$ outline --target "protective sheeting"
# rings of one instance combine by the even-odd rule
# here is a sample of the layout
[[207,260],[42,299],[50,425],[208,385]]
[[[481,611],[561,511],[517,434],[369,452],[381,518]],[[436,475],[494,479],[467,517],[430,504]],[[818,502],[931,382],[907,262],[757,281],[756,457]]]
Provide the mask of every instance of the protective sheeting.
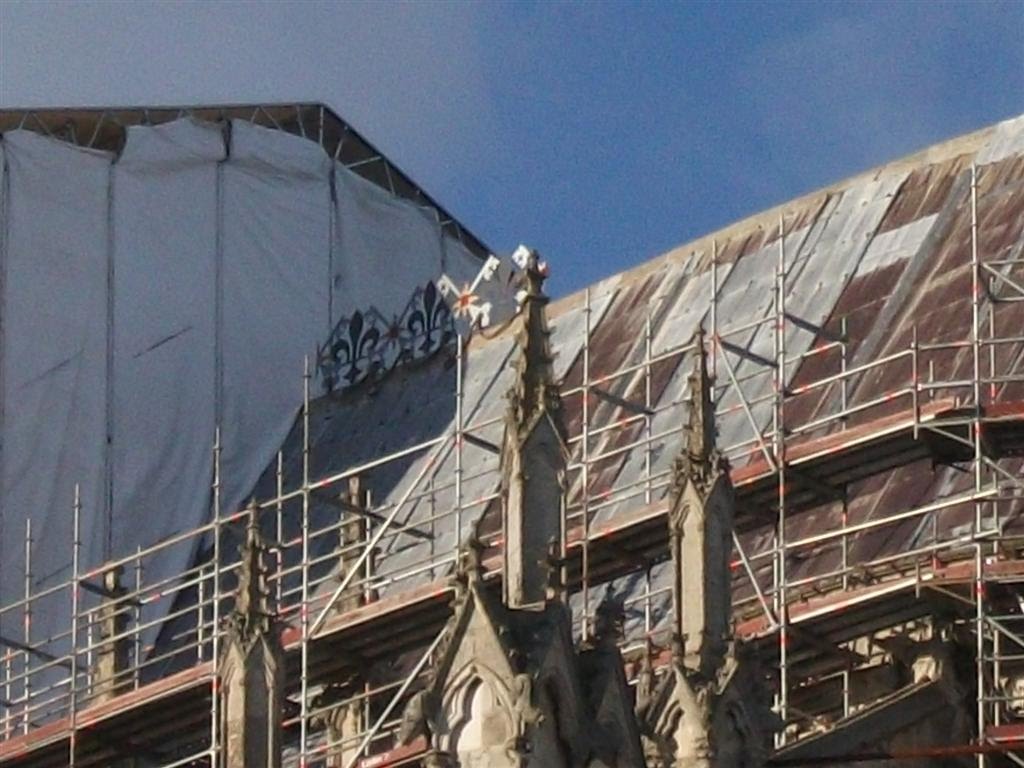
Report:
[[[787,218],[791,228],[785,238],[787,381],[796,373],[800,357],[818,340],[813,329],[824,326],[859,268],[904,258],[906,250],[895,236],[875,235],[906,175],[899,171],[853,185],[841,193],[815,199]],[[598,500],[592,523],[601,525],[641,504],[643,485],[650,471],[653,500],[662,499],[687,416],[692,354],[653,366],[651,392],[655,411],[651,419],[651,451],[642,442],[641,425],[625,426],[637,411],[616,404],[614,398],[643,403],[643,373],[601,382],[613,397],[590,400],[591,456],[604,451],[613,457],[591,471],[591,501]],[[613,290],[590,292],[590,379],[645,359],[645,320],[649,321],[651,353],[656,356],[686,343],[701,322],[710,334],[709,308],[712,285],[708,250],[701,248],[645,272]],[[775,288],[780,251],[779,239],[758,237],[732,259],[718,263],[717,330],[727,334],[728,348],[717,352],[720,429],[739,450],[756,451],[750,417],[739,404],[723,362],[725,355],[749,397],[763,398],[751,408],[758,433],[770,423],[773,384]],[[389,596],[443,576],[450,566],[455,537],[464,538],[485,507],[464,512],[458,533],[446,512],[455,504],[450,484],[456,472],[451,451],[433,459],[424,454],[401,464],[401,471],[382,487],[379,476],[369,478],[382,515],[419,479],[420,499],[401,511],[395,525],[400,534],[385,539],[376,552],[375,572],[381,582],[378,594]],[[385,387],[367,403],[337,404],[326,434],[315,429],[314,449],[352,442],[351,436],[381,432],[409,444],[442,434],[436,414],[447,406],[435,389],[452,381],[432,370],[394,390]],[[467,422],[495,422],[473,434],[493,446],[501,443],[501,415],[508,404],[501,396],[512,385],[511,344],[505,333],[495,339],[471,344],[466,352],[463,391]],[[579,356],[587,325],[585,297],[581,294],[552,312],[557,376],[573,388],[579,381]],[[499,459],[485,447],[467,444],[464,448],[463,500],[485,499],[498,488]],[[657,595],[648,621],[657,628],[669,614],[666,566],[657,566],[649,574],[635,573],[616,582],[616,590],[634,596],[650,587]],[[572,395],[564,400],[571,436],[579,437],[581,398]],[[640,637],[646,624],[643,612],[633,612],[626,621],[630,637]],[[483,523],[488,534],[498,522],[492,506]],[[397,422],[379,418],[380,413],[402,413]],[[578,477],[570,491],[570,502],[580,495]],[[591,594],[591,609],[604,592],[601,586]],[[359,462],[343,460],[332,468],[338,470]],[[623,430],[608,430],[610,424],[622,420]],[[926,233],[931,216],[916,229]],[[364,421],[372,412],[377,420],[372,426]],[[330,592],[337,583],[328,581],[323,589]],[[421,403],[427,391],[431,403]]]
[[182,120],[153,127],[130,127],[122,156],[114,167],[113,202],[114,245],[113,448],[113,552],[130,553],[140,542],[138,529],[126,521],[144,520],[150,543],[202,524],[208,506],[215,419],[216,364],[215,360],[218,163],[225,155],[221,129],[213,124]]
[[452,279],[456,286],[460,288],[473,283],[482,268],[482,264],[479,258],[469,251],[467,247],[457,240],[449,236],[445,236],[442,243],[443,247],[442,259],[443,273]]
[[332,264],[333,321],[369,306],[399,314],[410,296],[409,285],[424,285],[442,272],[442,237],[439,224],[432,209],[424,209],[392,195],[340,165],[335,165],[337,219],[337,251],[345,256]]
[[[70,577],[72,556],[72,508],[75,483],[81,485],[81,536],[83,556],[98,558],[105,550],[107,534],[106,473],[107,352],[109,248],[108,205],[110,158],[107,154],[85,151],[24,131],[13,131],[3,137],[7,186],[5,198],[2,298],[2,381],[3,415],[0,503],[3,519],[0,553],[3,599],[7,603],[22,592],[24,518],[32,516],[35,542],[33,569],[37,584],[47,585]],[[44,633],[55,625],[45,611],[55,607],[49,600],[35,622]]]
[[307,355],[314,366],[317,343],[329,333],[329,284],[331,216],[329,159],[318,145],[288,134],[234,120],[230,158],[223,167],[222,215],[223,219],[223,344],[223,467],[225,508],[229,511],[242,501],[286,436],[302,399],[304,362]]
[[[498,446],[502,442],[508,393],[514,382],[513,358],[518,354],[511,331],[487,342],[473,341],[466,350],[463,388],[464,426],[476,439],[463,443],[461,496],[457,496],[452,480],[458,462],[452,442],[370,471],[366,478],[379,515],[386,516],[403,500],[394,523],[404,533],[383,540],[376,555],[379,594],[388,595],[439,578],[452,570],[455,541],[463,542],[477,527],[498,487],[498,456],[485,445]],[[328,458],[326,465],[315,464],[316,476],[367,461],[420,440],[452,434],[456,427],[453,393],[455,371],[448,360],[448,366],[434,362],[406,374],[396,370],[377,390],[357,397],[358,418],[354,418],[343,402],[320,404],[333,418],[314,413],[311,454]],[[558,352],[553,365],[556,377],[563,378],[580,353],[583,344],[584,308],[574,307],[552,321],[552,345]],[[293,487],[300,468],[293,451],[301,442],[301,429],[295,428],[288,442],[284,487]],[[599,323],[613,300],[612,290],[592,297],[591,323]],[[339,510],[316,504],[312,514],[315,520],[326,521]],[[447,515],[459,499],[463,507],[456,532],[453,515]],[[274,476],[268,471],[260,485],[269,494],[273,488]],[[330,593],[337,583],[329,580],[318,591]],[[402,441],[413,434],[418,440]]]
[[[719,446],[726,447],[744,445],[750,451],[756,450],[756,439],[771,413],[771,404],[764,399],[773,385],[771,366],[765,363],[774,359],[773,336],[769,321],[773,311],[780,244],[777,239],[755,252],[741,256],[720,286],[717,311],[719,335],[723,337],[719,376],[724,391],[718,402],[718,408],[725,414],[719,421]],[[810,232],[805,228],[786,233],[783,246],[790,261]],[[744,382],[743,390],[750,412],[743,408],[737,390],[731,383],[733,377]]]
[[992,164],[1024,152],[1024,114],[1015,118],[1004,121],[995,126],[984,148],[977,154],[976,161],[978,165]]
[[916,220],[905,226],[876,235],[858,265],[856,276],[860,277],[908,260],[915,254],[935,223],[938,214],[933,214]]
[[[10,131],[0,143],[5,182],[0,187],[0,262],[3,272],[0,312],[3,421],[0,434],[0,606],[22,596],[25,519],[32,517],[34,588],[68,580],[71,574],[73,486],[80,483],[82,500],[80,572],[85,573],[112,557],[125,557],[202,523],[209,514],[215,425],[221,423],[224,510],[238,509],[285,437],[303,400],[303,363],[328,336],[335,314],[373,306],[388,317],[402,312],[416,288],[441,275],[441,230],[434,217],[335,166],[316,142],[241,121],[226,126],[184,119],[160,125],[130,127],[121,157],[83,150],[29,131]],[[189,539],[144,560],[145,580],[152,585],[183,571],[199,541]],[[35,605],[32,640],[67,631],[70,617],[69,591]],[[146,620],[157,620],[175,594],[169,589],[163,602],[148,604]],[[21,613],[0,617],[3,630],[20,636]],[[460,270],[469,271],[468,257],[459,257]]]

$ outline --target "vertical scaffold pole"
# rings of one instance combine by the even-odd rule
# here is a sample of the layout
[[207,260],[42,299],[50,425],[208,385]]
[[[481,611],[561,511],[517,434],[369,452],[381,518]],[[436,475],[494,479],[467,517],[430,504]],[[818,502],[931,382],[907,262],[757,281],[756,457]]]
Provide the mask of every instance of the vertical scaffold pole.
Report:
[[[995,301],[993,297],[988,303],[988,323],[987,325],[989,334],[988,357],[989,366],[988,364],[989,387],[988,398],[989,402],[994,402],[997,396],[997,383],[996,379],[997,361],[997,331],[995,325]],[[989,278],[990,284],[985,290],[987,295],[992,296],[991,285],[991,278]]]
[[212,611],[211,646],[212,662],[214,666],[211,702],[210,745],[210,766],[216,766],[219,752],[220,684],[219,671],[216,667],[219,663],[220,613],[220,576],[221,554],[220,549],[221,537],[220,524],[222,513],[222,441],[221,428],[219,424],[215,427],[213,455],[214,459],[213,486],[212,490],[213,522],[213,548],[211,576],[212,580]]
[[25,647],[24,656],[24,681],[23,685],[24,697],[24,716],[22,725],[23,733],[27,734],[29,730],[31,703],[31,677],[30,672],[31,658],[27,649],[32,647],[31,636],[32,611],[31,606],[32,578],[32,532],[31,517],[26,517],[26,524],[24,562],[25,567],[24,574],[23,638]]
[[[840,317],[840,415],[840,428],[845,429],[847,425],[847,410],[849,406],[847,373],[848,367],[848,324],[846,314]],[[842,526],[841,547],[842,589],[846,591],[849,587],[849,536],[847,529],[849,522],[849,510],[847,494],[843,493],[842,500],[841,520]],[[844,716],[849,715],[849,669],[844,674]]]
[[206,586],[205,582],[207,569],[201,564],[198,571],[196,614],[197,625],[196,626],[196,657],[197,663],[202,663],[205,640],[205,627],[206,609],[205,605],[206,599]]
[[464,391],[463,387],[464,371],[464,339],[460,332],[456,337],[456,395],[455,476],[455,508],[453,552],[456,558],[462,538],[463,473],[464,417]]
[[644,403],[645,413],[644,417],[645,439],[645,453],[644,457],[645,473],[645,482],[644,503],[649,506],[652,502],[652,439],[653,415],[651,371],[652,349],[652,330],[651,309],[647,308],[645,323],[644,392]]
[[783,722],[783,729],[779,735],[780,745],[786,742],[785,724],[788,717],[788,611],[786,603],[786,496],[785,414],[784,407],[786,380],[785,319],[785,235],[784,216],[779,216],[779,245],[775,287],[775,314],[774,343],[776,355],[774,391],[775,399],[774,420],[774,447],[778,476],[778,489],[777,554],[778,562],[777,573],[776,608],[779,625],[779,695],[778,704],[779,714]]
[[137,544],[136,551],[134,574],[134,593],[135,597],[133,614],[135,625],[133,637],[133,659],[135,668],[133,675],[133,687],[136,691],[141,683],[140,679],[142,668],[142,607],[143,603],[142,596],[143,571],[142,562],[142,546]]
[[846,413],[848,406],[848,381],[847,377],[848,361],[848,327],[847,316],[843,315],[840,319],[840,365],[841,381],[840,386],[841,418],[841,428],[845,429],[847,424],[847,417]]
[[0,720],[0,740],[9,740],[13,727],[14,709],[12,690],[13,664],[14,652],[10,650],[3,653],[4,681],[4,713]]
[[589,638],[590,606],[589,595],[589,436],[590,337],[591,329],[591,290],[588,285],[585,292],[582,386],[582,391],[581,492],[582,534],[581,569],[582,618],[581,627],[581,637],[584,644]]
[[89,610],[84,612],[85,635],[84,691],[92,691],[95,683],[94,676],[95,665],[93,656],[95,615],[93,611]]
[[[980,541],[975,544],[975,583],[974,588],[976,635],[976,673],[977,741],[979,745],[986,743],[986,708],[984,662],[984,607],[985,593],[982,549],[982,545]],[[984,768],[987,763],[986,757],[981,751],[976,754],[976,761],[978,768]]]
[[[982,399],[980,322],[981,302],[981,283],[978,241],[977,172],[976,165],[972,164],[971,169],[971,245],[972,289],[972,329],[971,333],[973,390],[974,404],[974,470],[975,492],[980,493],[983,484],[982,467],[981,422],[983,407]],[[982,505],[980,501],[975,501],[975,531],[980,534],[981,530]]]
[[[982,504],[980,497],[983,483],[982,468],[981,424],[983,404],[982,399],[980,336],[981,284],[978,245],[977,166],[972,162],[971,171],[971,310],[972,392],[974,400],[973,439],[974,448],[973,467],[975,498],[974,504],[975,518],[974,529],[976,537],[982,534]],[[985,632],[984,609],[984,582],[982,545],[980,539],[975,546],[976,581],[975,586],[976,679],[977,735],[979,745],[985,743],[986,720],[984,636]],[[976,755],[977,768],[983,768],[988,763],[985,755],[980,752]]]
[[300,739],[299,760],[300,768],[307,767],[308,711],[308,657],[309,635],[309,526],[310,490],[310,363],[308,355],[304,359],[303,386],[303,396],[302,493],[301,544],[302,553],[301,578],[301,608],[300,612],[301,634],[300,663]]
[[279,612],[283,603],[284,557],[283,549],[284,535],[283,521],[284,471],[284,465],[283,450],[278,450],[276,464],[276,501],[275,505],[276,519],[276,542],[275,547],[277,554],[276,606]]
[[919,382],[919,351],[918,330],[916,322],[912,328],[912,335],[910,344],[911,366],[912,405],[913,415],[913,436],[916,441],[919,436],[920,415]]
[[[375,567],[373,554],[374,538],[372,527],[373,517],[369,515],[365,515],[365,528],[364,545],[368,552],[363,564],[363,598],[366,603],[371,602],[377,599],[377,593],[373,585],[373,579]],[[374,504],[372,489],[366,488],[364,492],[364,509],[372,511]],[[369,706],[367,698],[367,707]]]
[[[652,349],[652,325],[651,310],[648,306],[645,318],[644,394],[644,404],[645,408],[644,423],[645,438],[644,469],[645,482],[644,491],[644,504],[648,506],[653,502],[652,482],[653,446],[653,412],[651,371]],[[646,638],[652,630],[652,616],[651,593],[652,588],[651,567],[649,563],[645,566],[644,575],[644,632]]]
[[[992,633],[992,680],[997,682],[1001,680],[1003,675],[1002,666],[1002,633],[997,627]],[[993,705],[993,725],[998,728],[1002,723],[1002,701],[997,700]]]
[[717,402],[717,375],[718,339],[718,319],[717,315],[718,289],[718,263],[719,259],[717,239],[712,239],[712,253],[709,310],[710,317],[711,351],[711,377],[712,381],[711,390],[712,402]]
[[77,730],[76,720],[77,716],[78,638],[80,547],[81,543],[80,531],[81,499],[80,485],[75,483],[74,490],[72,533],[73,538],[72,557],[71,603],[70,672],[70,709],[69,768],[74,768],[76,762]]

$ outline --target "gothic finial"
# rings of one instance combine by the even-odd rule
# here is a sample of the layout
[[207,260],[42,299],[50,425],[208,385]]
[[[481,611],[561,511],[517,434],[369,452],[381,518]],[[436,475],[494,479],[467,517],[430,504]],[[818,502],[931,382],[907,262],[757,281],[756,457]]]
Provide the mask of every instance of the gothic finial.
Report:
[[735,503],[726,460],[716,449],[715,416],[702,334],[699,330],[695,337],[694,367],[689,380],[691,401],[685,443],[676,461],[672,502],[669,509],[668,520],[672,558],[672,590],[674,629],[671,645],[673,658],[687,669],[710,679],[721,665],[731,618],[730,562],[733,519]]
[[536,252],[524,250],[522,261],[525,280],[516,339],[518,354],[515,363],[516,378],[510,392],[500,459],[502,478],[502,552],[504,560],[503,600],[508,608],[540,607],[552,596],[548,588],[556,586],[547,565],[549,541],[561,542],[560,511],[563,504],[566,457],[566,437],[558,388],[555,384],[546,315],[547,298],[542,289],[546,271]]
[[691,403],[687,452],[692,462],[706,462],[715,446],[715,416],[711,390],[711,382],[708,369],[703,330],[700,326],[694,336],[695,352],[695,362],[694,369],[689,379],[691,396]]
[[694,366],[689,378],[690,404],[686,429],[685,445],[677,461],[676,472],[677,491],[681,489],[687,479],[704,482],[714,471],[724,469],[724,461],[719,455],[716,448],[715,408],[711,391],[711,380],[708,369],[703,329],[699,327],[693,336],[694,352]]
[[245,541],[242,546],[237,597],[231,621],[232,625],[242,638],[249,639],[270,630],[272,618],[268,603],[268,590],[266,586],[266,568],[263,557],[266,547],[262,540],[257,521],[257,511],[254,507],[249,510]]
[[553,415],[558,413],[560,405],[554,379],[550,346],[550,333],[546,319],[546,307],[549,301],[543,290],[543,284],[547,276],[547,268],[535,251],[530,251],[525,261],[524,269],[520,328],[516,338],[519,352],[516,364],[517,379],[510,396],[512,407],[512,416],[517,426],[521,428],[532,422],[534,416],[544,407]]

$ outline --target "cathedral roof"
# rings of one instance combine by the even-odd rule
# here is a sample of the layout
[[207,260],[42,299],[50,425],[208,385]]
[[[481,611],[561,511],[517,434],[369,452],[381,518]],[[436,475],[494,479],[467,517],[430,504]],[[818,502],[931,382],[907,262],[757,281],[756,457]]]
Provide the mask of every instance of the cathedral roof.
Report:
[[[909,408],[910,345],[960,343],[971,334],[971,168],[976,165],[980,247],[987,260],[1009,259],[1024,249],[1024,115],[944,143],[829,186],[709,234],[548,305],[554,373],[561,384],[572,461],[579,461],[584,414],[592,432],[587,487],[570,471],[570,508],[586,496],[595,510],[591,529],[611,526],[643,505],[646,493],[656,503],[666,497],[687,421],[691,337],[702,324],[709,341],[720,448],[737,476],[758,471],[768,452],[751,427],[768,430],[774,417],[771,399],[776,385],[774,318],[780,256],[785,263],[785,421],[792,438],[823,439]],[[464,464],[462,530],[456,533],[449,518],[430,522],[432,511],[452,506],[455,458],[450,451],[436,458],[428,473],[439,490],[401,515],[405,531],[383,550],[377,564],[383,575],[407,573],[432,552],[448,552],[483,518],[479,531],[495,533],[491,499],[498,486],[498,451],[515,346],[512,329],[498,325],[473,336],[464,355],[463,412],[471,437],[464,443]],[[426,361],[392,371],[386,378],[313,404],[313,477],[350,468],[443,435],[455,422],[456,353],[446,350]],[[958,493],[968,481],[955,468],[932,465],[923,455],[920,462],[883,472],[878,479],[852,486],[848,515],[862,521]],[[855,536],[850,549],[851,562],[873,563],[923,545],[935,532],[915,518]],[[432,457],[420,452],[370,471],[376,503],[398,500]],[[795,540],[836,527],[841,510],[816,486],[790,517],[789,535]],[[929,408],[952,407],[963,394],[954,384],[968,375],[964,352],[932,355],[932,379],[955,382],[929,391]],[[769,545],[774,512],[740,507],[737,523],[751,552]],[[793,564],[790,579],[809,578],[836,568],[836,552],[810,547]],[[845,339],[846,368],[866,367],[840,394],[839,386],[806,386],[838,371],[838,339]],[[972,508],[951,506],[936,522],[939,537],[951,536],[974,517]],[[412,589],[437,576],[436,569],[387,584],[384,592]],[[286,474],[299,470],[300,435],[295,431],[286,444]],[[841,421],[833,417],[842,396],[850,406],[875,403]],[[619,588],[642,589],[643,579],[624,578]],[[271,495],[273,475],[267,472],[258,495]],[[738,611],[753,593],[738,583]],[[591,392],[585,409],[579,390],[585,378]],[[1004,387],[994,393],[996,402],[1015,395]],[[635,635],[641,625],[634,615],[626,629]],[[558,269],[558,254],[548,254],[553,271]],[[658,624],[667,603],[653,617]],[[711,312],[712,287],[718,294]]]

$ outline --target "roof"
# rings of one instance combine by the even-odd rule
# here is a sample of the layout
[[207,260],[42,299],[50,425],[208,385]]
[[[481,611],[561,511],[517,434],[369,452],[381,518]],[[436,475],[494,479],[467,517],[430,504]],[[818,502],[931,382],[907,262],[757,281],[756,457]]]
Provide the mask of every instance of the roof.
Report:
[[[1022,414],[1024,339],[1020,334],[1024,280],[1024,116],[886,165],[732,225],[549,305],[555,377],[561,381],[572,458],[568,510],[570,539],[578,552],[582,526],[595,546],[617,527],[638,520],[659,524],[687,419],[693,332],[702,324],[709,338],[720,448],[730,459],[741,505],[739,539],[752,566],[733,570],[740,636],[771,632],[756,605],[750,571],[764,588],[770,584],[778,494],[787,496],[786,535],[791,619],[819,617],[831,632],[865,631],[865,613],[845,615],[851,596],[833,593],[820,600],[803,599],[834,586],[837,573],[870,587],[858,599],[871,603],[870,627],[916,618],[926,608],[906,597],[922,585],[912,569],[941,545],[944,558],[966,555],[976,517],[974,476],[961,472],[962,442],[979,410],[984,416],[983,451],[998,443],[1000,418]],[[476,529],[495,548],[502,546],[494,502],[499,482],[497,453],[512,375],[513,334],[502,326],[474,336],[462,351],[451,346],[312,402],[307,434],[300,419],[281,448],[281,477],[269,466],[253,492],[270,513],[280,509],[279,549],[285,565],[293,564],[307,544],[303,512],[310,512],[313,612],[312,629],[296,620],[307,580],[288,567],[280,581],[286,646],[316,635],[325,598],[345,586],[338,571],[339,517],[352,509],[345,494],[347,474],[363,476],[373,501],[362,536],[374,540],[387,520],[392,533],[376,542],[373,580],[356,588],[361,605],[335,622],[361,640],[345,648],[376,660],[429,634],[432,628],[413,619],[360,633],[378,608],[408,619],[414,599],[437,606],[446,596],[441,584],[453,571],[456,544]],[[638,546],[613,552],[625,566],[607,570],[630,609],[626,629],[632,640],[667,624],[669,566]],[[1022,448],[1019,437],[1006,450],[993,450],[990,470],[1020,477]],[[1011,535],[1020,533],[1020,495],[1006,500],[999,521]],[[598,604],[606,584],[573,594],[575,617]],[[787,482],[760,486],[780,452],[787,457]],[[842,447],[871,468],[819,464]],[[235,553],[229,535],[217,540],[229,561]],[[960,569],[959,580],[970,582],[974,570]],[[634,602],[650,596],[648,615]],[[850,533],[842,540],[831,535],[845,525]],[[393,667],[408,663],[393,656],[383,661]],[[324,669],[343,660],[318,658]],[[298,489],[307,470],[313,484]]]
[[[550,319],[576,470],[570,473],[571,508],[578,509],[584,495],[594,512],[589,524],[596,527],[664,495],[686,417],[688,342],[699,322],[715,337],[712,358],[716,373],[719,444],[737,470],[764,458],[756,433],[771,428],[777,356],[772,325],[779,264],[785,263],[786,426],[794,440],[848,430],[907,408],[910,400],[898,394],[911,377],[909,346],[961,345],[922,351],[934,381],[962,382],[967,377],[972,319],[970,247],[972,163],[977,164],[979,248],[990,262],[1019,257],[1024,246],[1024,120],[1023,116],[937,146],[753,216],[551,304]],[[443,574],[456,537],[464,538],[497,487],[497,455],[486,446],[500,444],[512,340],[507,332],[473,339],[465,352],[464,423],[483,424],[464,447],[462,499],[478,503],[463,512],[461,533],[439,512],[453,505],[454,452],[431,458],[426,450],[367,473],[382,516],[420,476],[438,490],[405,506],[399,518],[406,532],[388,541],[376,560],[385,591],[403,589]],[[313,410],[312,477],[335,473],[443,434],[455,418],[455,357],[447,354],[417,368],[399,371],[383,382],[319,401]],[[934,536],[953,536],[973,519],[973,505],[953,505],[941,512],[872,530],[870,521],[964,492],[971,481],[952,467],[933,467],[924,459],[851,485],[846,519],[868,528],[850,539],[849,561],[869,563],[926,545]],[[790,579],[810,581],[835,570],[840,558],[839,544],[832,542],[794,553]],[[787,535],[797,540],[839,526],[841,503],[816,503],[789,518]],[[840,346],[846,346],[846,369],[870,365],[841,392],[839,383],[801,389],[840,370]],[[581,472],[584,357],[589,361],[586,415],[591,433],[586,483]],[[743,538],[753,555],[770,547],[771,524],[749,526]],[[1019,372],[1020,343],[999,351],[1004,374]],[[991,401],[1014,399],[1024,393],[1019,383],[992,384]],[[964,386],[934,387],[927,399],[966,398]],[[297,471],[299,432],[285,446],[286,463]],[[272,496],[272,474],[268,472],[256,496]],[[1012,304],[999,322],[1021,321],[1020,312]],[[828,417],[840,410],[843,397],[850,412],[845,420]],[[710,311],[712,283],[718,284],[714,318]],[[644,578],[627,578],[627,589],[639,589]],[[328,518],[338,512],[325,505],[317,511]],[[411,575],[423,561],[437,564]],[[857,410],[881,397],[889,400]]]

